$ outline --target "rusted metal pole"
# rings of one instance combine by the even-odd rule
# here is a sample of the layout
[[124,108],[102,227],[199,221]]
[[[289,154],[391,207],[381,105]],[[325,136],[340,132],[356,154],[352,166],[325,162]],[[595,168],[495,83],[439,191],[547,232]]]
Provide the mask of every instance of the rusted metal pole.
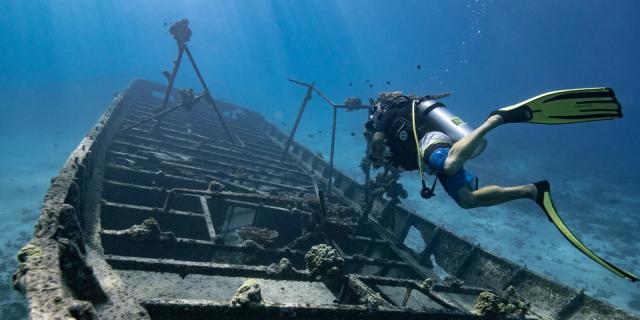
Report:
[[331,195],[332,191],[332,181],[334,165],[333,166],[334,160],[335,138],[336,132],[337,112],[337,108],[334,104],[333,109],[333,115],[332,136],[331,140],[330,159],[330,167],[328,180],[327,193],[327,197],[328,199]]
[[313,90],[324,100],[330,105],[334,107],[338,106],[332,102],[328,97],[321,92],[314,86],[313,85]]
[[189,59],[199,80],[201,83],[206,93],[206,98],[209,103],[215,111],[220,121],[223,128],[231,143],[235,144],[235,140],[231,134],[212,96],[205,81],[204,80],[188,47],[184,43],[184,51],[186,52]]
[[164,111],[166,108],[169,100],[170,94],[173,89],[174,84],[183,56],[184,50],[185,52],[185,47],[184,43],[178,42],[177,43],[179,51],[178,55],[174,63],[173,69],[170,77],[168,85],[165,91],[165,94],[162,106],[160,111]]
[[280,162],[283,162],[286,157],[289,148],[301,120],[303,113],[308,102],[312,97],[312,93],[313,87],[309,85],[307,90],[302,103],[300,106],[298,114],[291,132],[285,145],[282,155],[281,154]]

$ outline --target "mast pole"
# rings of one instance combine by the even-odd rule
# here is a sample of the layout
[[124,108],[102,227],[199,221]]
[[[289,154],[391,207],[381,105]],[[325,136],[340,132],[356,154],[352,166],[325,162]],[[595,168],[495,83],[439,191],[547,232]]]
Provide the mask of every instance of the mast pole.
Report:
[[334,167],[333,162],[334,164],[334,158],[335,138],[336,132],[337,112],[337,108],[334,104],[333,107],[333,115],[332,136],[331,140],[330,159],[330,167],[328,180],[327,193],[327,197],[328,199],[331,195],[332,191],[332,180]]
[[205,97],[207,101],[212,106],[215,111],[224,130],[231,143],[235,144],[235,140],[231,134],[228,128],[218,107],[213,98],[203,77],[200,72],[192,55],[189,49],[185,43],[184,46],[184,50],[187,54],[188,59],[189,59],[198,78],[206,93]]
[[173,89],[175,80],[180,67],[183,56],[184,51],[184,44],[179,41],[177,43],[179,51],[176,60],[175,59],[172,72],[170,76],[168,85],[166,89],[162,106],[160,110],[163,111],[166,109],[169,100],[170,94]]
[[302,103],[300,106],[295,123],[289,136],[279,162],[283,162],[288,152],[288,150],[301,120],[302,115],[308,102],[312,97],[313,86],[308,86],[307,90]]

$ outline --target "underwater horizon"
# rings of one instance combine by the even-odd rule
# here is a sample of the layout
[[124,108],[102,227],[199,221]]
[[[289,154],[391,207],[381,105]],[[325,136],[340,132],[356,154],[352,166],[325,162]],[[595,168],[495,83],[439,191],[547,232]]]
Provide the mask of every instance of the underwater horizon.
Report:
[[[162,70],[170,70],[178,50],[168,30],[172,23],[186,17],[193,32],[189,45],[214,98],[259,112],[288,135],[306,90],[286,80],[290,78],[312,83],[336,103],[353,96],[366,101],[390,90],[419,95],[452,92],[442,103],[475,128],[494,110],[552,90],[589,87],[613,87],[625,115],[622,119],[565,125],[507,124],[488,134],[488,149],[464,166],[478,176],[480,185],[518,185],[548,179],[561,217],[579,238],[603,258],[633,273],[640,274],[640,169],[640,93],[637,77],[640,73],[640,1],[499,1],[485,0],[463,1],[164,1],[4,1],[0,2],[0,148],[0,277],[0,314],[15,320],[26,317],[22,299],[11,287],[11,275],[16,269],[15,252],[30,239],[47,188],[69,155],[113,100],[134,78],[166,83]],[[461,209],[438,184],[435,197],[425,200],[420,197],[420,180],[416,172],[404,172],[401,181],[409,195],[402,205],[497,255],[640,316],[640,287],[602,268],[568,243],[534,202],[521,200],[489,208]],[[362,134],[367,112],[338,112],[335,167],[362,184],[364,177],[359,165],[367,144]],[[317,94],[309,101],[295,140],[329,160],[332,110]],[[203,91],[190,65],[184,62],[175,86]]]

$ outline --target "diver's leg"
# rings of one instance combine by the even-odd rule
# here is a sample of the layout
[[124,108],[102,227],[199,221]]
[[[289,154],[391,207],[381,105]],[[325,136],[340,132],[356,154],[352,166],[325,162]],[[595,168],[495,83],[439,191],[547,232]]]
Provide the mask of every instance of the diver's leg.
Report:
[[469,159],[486,134],[493,129],[504,123],[504,121],[500,115],[492,115],[483,124],[467,135],[455,143],[453,145],[450,150],[446,161],[445,162],[444,170],[447,175],[452,175],[459,171],[462,167],[465,161]]
[[527,198],[535,200],[537,196],[537,190],[535,184],[526,185],[511,187],[502,187],[494,185],[484,187],[474,191],[469,186],[465,186],[457,190],[460,206],[467,209],[470,208],[491,206],[523,198]]

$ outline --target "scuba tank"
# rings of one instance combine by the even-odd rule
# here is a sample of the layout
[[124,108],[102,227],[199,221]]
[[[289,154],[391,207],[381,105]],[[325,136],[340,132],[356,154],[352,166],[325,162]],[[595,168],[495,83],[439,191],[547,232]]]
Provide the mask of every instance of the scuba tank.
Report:
[[[451,112],[442,103],[429,99],[427,100],[422,100],[416,107],[416,112],[423,120],[428,131],[438,131],[442,132],[451,138],[454,142],[458,141],[474,130],[474,129],[462,120],[462,119]],[[473,159],[483,152],[487,144],[487,140],[483,139],[471,156]]]

